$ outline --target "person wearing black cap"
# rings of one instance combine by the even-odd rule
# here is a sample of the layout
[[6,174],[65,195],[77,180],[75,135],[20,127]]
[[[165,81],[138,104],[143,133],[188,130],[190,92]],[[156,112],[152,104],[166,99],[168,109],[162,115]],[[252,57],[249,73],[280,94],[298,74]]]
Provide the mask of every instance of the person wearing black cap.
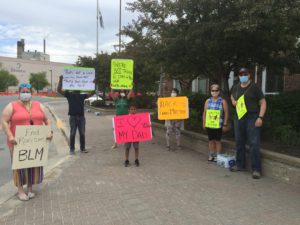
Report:
[[231,97],[232,104],[236,108],[236,112],[234,118],[235,128],[236,150],[236,165],[230,168],[231,172],[245,170],[245,158],[246,154],[245,147],[246,143],[248,143],[250,147],[251,159],[252,177],[255,179],[259,179],[261,175],[260,142],[261,130],[262,125],[264,116],[266,111],[267,105],[264,95],[262,91],[255,83],[251,81],[250,76],[250,71],[246,68],[241,68],[239,71],[239,83],[232,88]]

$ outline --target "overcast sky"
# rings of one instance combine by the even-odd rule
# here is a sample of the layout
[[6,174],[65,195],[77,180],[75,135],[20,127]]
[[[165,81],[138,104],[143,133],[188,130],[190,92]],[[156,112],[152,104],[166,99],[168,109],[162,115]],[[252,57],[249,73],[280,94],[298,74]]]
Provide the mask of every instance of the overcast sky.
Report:
[[[96,12],[97,0],[0,0],[0,56],[12,57],[16,57],[17,47],[17,41],[21,39],[25,39],[25,51],[29,50],[32,51],[37,50],[43,53],[43,39],[46,38],[46,53],[50,55],[50,60],[57,62],[75,63],[79,55],[82,56],[93,56],[96,52]],[[119,40],[117,35],[119,27],[119,0],[99,0],[100,9],[102,13],[104,24],[104,29],[99,29],[99,51],[110,52],[115,51],[113,45],[117,45]],[[126,2],[132,2],[135,0],[122,0],[122,26],[126,25],[137,17],[130,12],[125,10]]]

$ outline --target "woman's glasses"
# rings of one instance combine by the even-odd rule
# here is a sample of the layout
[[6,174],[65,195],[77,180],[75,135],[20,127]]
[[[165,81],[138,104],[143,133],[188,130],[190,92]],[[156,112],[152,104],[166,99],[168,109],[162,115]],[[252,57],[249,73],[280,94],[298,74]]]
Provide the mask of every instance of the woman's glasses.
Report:
[[211,92],[219,92],[219,90],[211,90]]
[[31,88],[31,84],[20,84],[20,88],[25,88],[25,87],[29,89]]

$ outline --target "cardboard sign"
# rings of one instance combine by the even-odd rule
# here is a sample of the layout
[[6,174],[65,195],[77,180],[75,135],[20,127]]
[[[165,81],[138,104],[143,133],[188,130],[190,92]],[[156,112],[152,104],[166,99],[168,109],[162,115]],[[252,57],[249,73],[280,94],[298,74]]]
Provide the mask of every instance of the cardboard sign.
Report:
[[207,109],[206,112],[206,114],[205,127],[209,128],[213,128],[215,129],[220,128],[220,122],[221,112],[222,111],[218,110]]
[[46,138],[50,131],[50,127],[41,125],[36,125],[32,126],[16,126],[15,139],[17,143],[14,147],[13,154],[13,158],[12,169],[19,169],[44,166],[48,163],[47,162],[48,156],[49,142]]
[[132,89],[133,77],[133,67],[134,63],[133,60],[121,59],[113,59],[111,62],[111,88],[114,89]]
[[247,110],[245,102],[244,95],[243,95],[237,100],[236,109],[236,110],[238,117],[239,121],[247,112]]
[[114,116],[113,119],[114,134],[115,142],[119,144],[120,143],[130,142],[147,141],[152,139],[152,133],[150,115],[149,113],[140,113],[138,114],[133,114],[118,116]]
[[161,120],[168,120],[181,119],[185,119],[189,118],[189,111],[188,98],[186,97],[169,97],[165,98],[159,98],[158,101],[158,119]]
[[62,88],[62,89],[67,90],[75,90],[90,91],[94,91],[95,89],[95,85],[94,81],[95,77],[95,70],[94,68],[74,67],[64,67],[63,75]]

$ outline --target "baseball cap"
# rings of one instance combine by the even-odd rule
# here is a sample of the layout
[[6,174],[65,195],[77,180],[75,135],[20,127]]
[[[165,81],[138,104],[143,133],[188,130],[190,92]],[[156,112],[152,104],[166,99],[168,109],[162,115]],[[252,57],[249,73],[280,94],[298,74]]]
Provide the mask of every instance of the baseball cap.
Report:
[[244,73],[249,73],[248,69],[246,68],[242,68],[239,70],[239,74]]

